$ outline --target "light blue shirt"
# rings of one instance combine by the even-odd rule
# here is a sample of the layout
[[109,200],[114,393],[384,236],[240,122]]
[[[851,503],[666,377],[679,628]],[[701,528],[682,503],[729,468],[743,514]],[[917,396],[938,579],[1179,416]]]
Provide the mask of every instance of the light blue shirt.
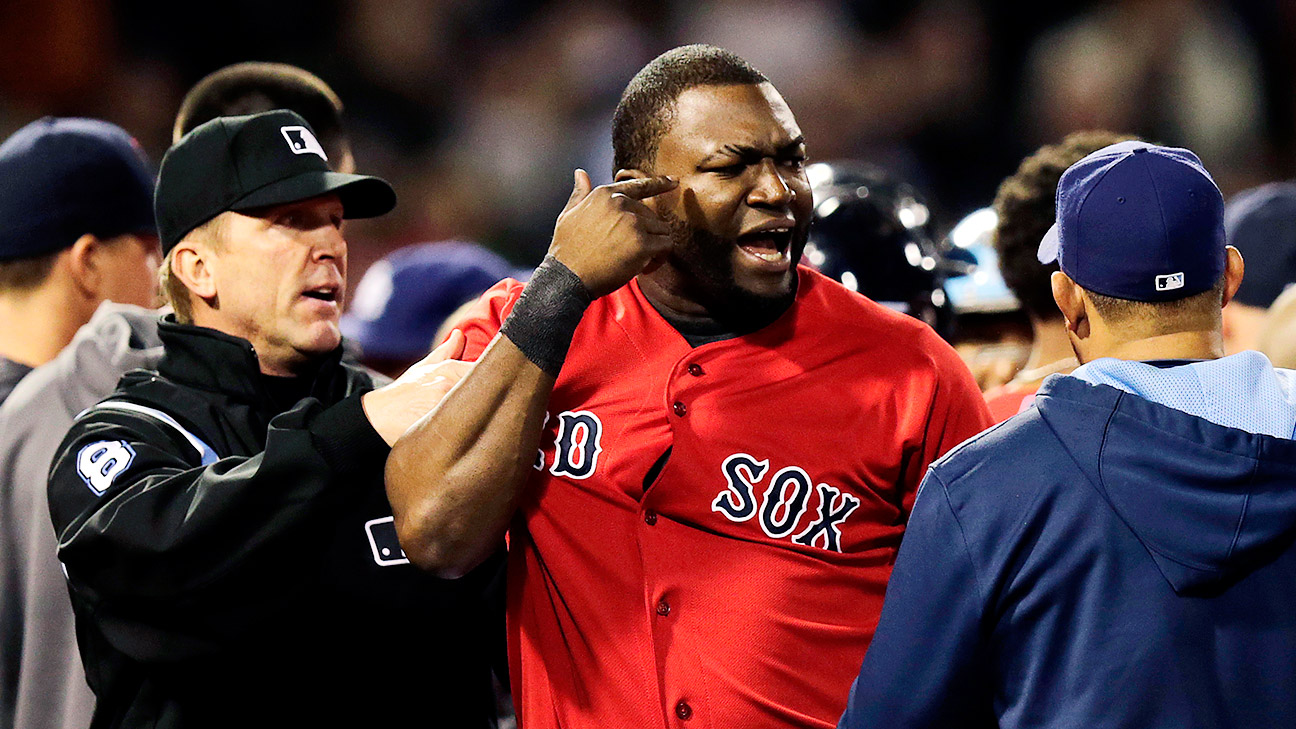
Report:
[[1106,385],[1226,427],[1288,439],[1296,438],[1296,400],[1293,396],[1296,371],[1274,368],[1265,355],[1255,351],[1245,351],[1226,357],[1165,368],[1134,361],[1106,358],[1097,359],[1078,368],[1069,375],[1090,383]]

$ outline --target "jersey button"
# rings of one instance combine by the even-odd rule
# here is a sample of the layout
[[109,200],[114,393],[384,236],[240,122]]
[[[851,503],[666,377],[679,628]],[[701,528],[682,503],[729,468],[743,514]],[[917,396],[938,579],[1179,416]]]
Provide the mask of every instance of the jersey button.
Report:
[[700,377],[704,374],[704,370],[698,363],[692,363],[688,365],[687,370],[689,374],[696,377]]
[[673,404],[673,410],[676,415],[682,417],[687,413],[687,408],[685,404],[681,402],[677,401]]
[[686,701],[680,700],[675,707],[675,713],[678,718],[683,721],[687,721],[693,715],[693,711],[690,705]]
[[644,516],[645,523],[651,526],[656,524],[658,516],[655,511],[647,511]]
[[659,601],[656,607],[656,613],[660,616],[665,617],[669,615],[671,611],[671,607],[666,599],[663,596]]

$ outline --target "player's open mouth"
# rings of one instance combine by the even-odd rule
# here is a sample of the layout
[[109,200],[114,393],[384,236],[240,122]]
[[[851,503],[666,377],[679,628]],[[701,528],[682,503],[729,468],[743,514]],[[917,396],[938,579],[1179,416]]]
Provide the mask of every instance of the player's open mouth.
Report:
[[301,294],[306,297],[332,303],[336,303],[340,293],[338,287],[328,286],[311,288],[305,291]]
[[789,250],[793,232],[792,227],[773,227],[738,236],[737,243],[740,249],[751,257],[763,262],[780,268],[785,267],[789,260]]

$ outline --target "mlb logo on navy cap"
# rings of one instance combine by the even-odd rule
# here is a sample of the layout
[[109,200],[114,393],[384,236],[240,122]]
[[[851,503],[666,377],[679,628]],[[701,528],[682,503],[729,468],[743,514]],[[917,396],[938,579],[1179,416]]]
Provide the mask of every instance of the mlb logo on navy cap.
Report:
[[1153,302],[1177,300],[1211,289],[1224,273],[1226,258],[1222,195],[1197,156],[1189,150],[1128,141],[1106,147],[1083,158],[1064,172],[1057,187],[1057,220],[1041,242],[1037,258],[1043,263],[1058,260],[1061,270],[1085,290],[1122,299]]
[[280,129],[281,133],[288,142],[290,148],[294,154],[315,154],[327,161],[326,153],[310,129],[304,126],[285,126]]
[[1185,286],[1184,274],[1181,272],[1171,274],[1156,276],[1156,291],[1167,291],[1181,289]]

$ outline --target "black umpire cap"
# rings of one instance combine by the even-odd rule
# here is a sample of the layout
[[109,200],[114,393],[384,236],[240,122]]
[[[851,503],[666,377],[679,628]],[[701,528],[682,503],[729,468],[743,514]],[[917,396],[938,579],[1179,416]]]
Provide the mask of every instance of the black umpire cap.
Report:
[[331,172],[325,153],[307,122],[298,114],[285,110],[275,110],[258,114],[217,118],[196,127],[168,150],[161,164],[154,202],[160,240],[164,253],[170,251],[187,233],[224,212],[248,210],[294,202],[329,193],[338,194],[347,218],[377,217],[390,211],[396,204],[396,195],[389,183],[377,177]]

